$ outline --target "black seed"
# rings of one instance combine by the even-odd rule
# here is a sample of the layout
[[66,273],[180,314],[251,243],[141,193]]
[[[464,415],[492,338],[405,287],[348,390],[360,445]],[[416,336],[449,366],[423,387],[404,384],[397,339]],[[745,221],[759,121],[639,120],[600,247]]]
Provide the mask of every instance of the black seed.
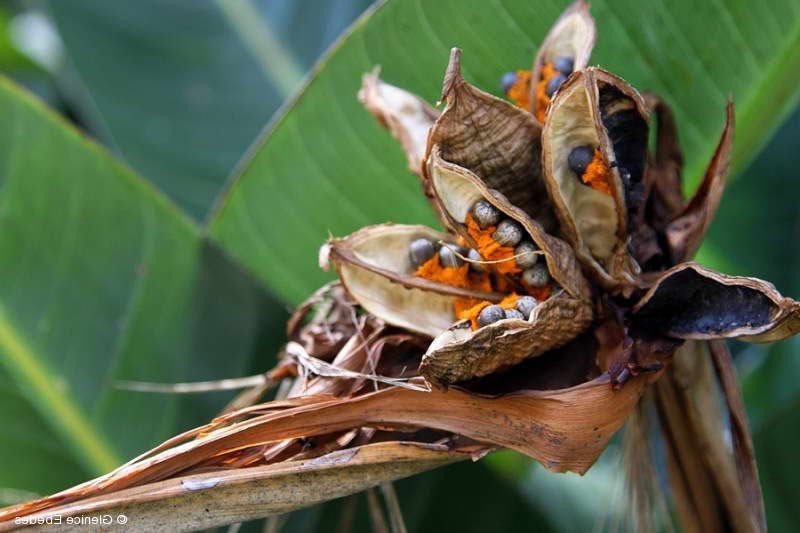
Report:
[[516,309],[506,309],[505,312],[505,318],[508,319],[514,319],[525,320],[525,315],[524,317],[523,313]]
[[410,247],[410,257],[412,265],[417,268],[430,259],[436,253],[436,248],[433,242],[424,238],[420,238],[411,242]]
[[530,268],[538,262],[538,247],[530,241],[523,241],[515,248],[516,264],[522,269]]
[[497,225],[501,217],[501,212],[491,204],[484,200],[480,200],[473,205],[472,212],[473,216],[478,225],[482,229],[486,229],[487,227]]
[[590,146],[578,146],[572,150],[567,159],[568,166],[578,177],[582,177],[588,166],[594,158],[594,149]]
[[566,76],[559,73],[552,77],[548,82],[545,89],[545,92],[548,97],[551,97],[560,87],[566,80]]
[[516,306],[518,310],[522,313],[525,319],[530,318],[531,313],[538,304],[538,301],[534,297],[530,296],[521,296],[516,302]]
[[518,74],[514,71],[510,71],[505,73],[502,77],[501,82],[503,93],[507,95],[511,88],[518,80]]
[[502,246],[516,246],[521,240],[523,235],[522,230],[518,223],[510,219],[506,219],[499,223],[496,230],[492,234],[493,239]]
[[463,261],[456,253],[455,246],[451,247],[450,245],[444,245],[439,252],[439,260],[442,267],[447,268],[457,268],[463,265]]
[[569,76],[573,72],[574,68],[574,62],[573,58],[569,57],[560,57],[554,60],[553,66],[556,70],[560,72],[566,76]]
[[498,305],[490,305],[481,310],[477,320],[479,327],[484,327],[505,318],[505,311]]
[[522,276],[522,281],[527,287],[540,288],[547,286],[550,280],[550,276],[546,265],[538,263],[530,268],[523,271]]
[[[467,256],[470,260],[475,261],[483,261],[483,259],[479,252],[475,249],[469,249]],[[484,271],[484,267],[479,263],[470,263],[470,267],[473,271],[480,272]]]

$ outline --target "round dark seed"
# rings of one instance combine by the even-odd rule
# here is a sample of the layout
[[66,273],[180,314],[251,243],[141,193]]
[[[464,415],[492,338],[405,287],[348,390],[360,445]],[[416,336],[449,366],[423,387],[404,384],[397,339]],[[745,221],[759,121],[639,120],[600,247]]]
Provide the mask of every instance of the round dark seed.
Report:
[[463,265],[463,261],[457,254],[454,246],[452,247],[449,245],[443,245],[439,252],[439,260],[442,267],[447,268],[457,268]]
[[424,238],[420,238],[411,242],[409,249],[409,252],[412,265],[417,268],[433,257],[436,252],[436,248],[433,242]]
[[573,58],[569,57],[560,57],[554,60],[553,66],[556,70],[560,72],[566,76],[569,76],[573,72],[574,68],[574,62]]
[[[470,260],[475,261],[483,261],[483,259],[479,252],[475,249],[469,249],[467,256]],[[484,271],[484,267],[479,263],[473,262],[470,263],[470,267],[473,271],[480,272]]]
[[548,82],[545,89],[545,92],[548,97],[551,97],[560,87],[566,80],[566,76],[559,73],[552,77]]
[[477,320],[479,327],[484,327],[505,318],[505,312],[503,308],[498,305],[490,305],[481,310]]
[[536,288],[542,288],[548,285],[550,280],[550,276],[546,265],[538,263],[530,268],[523,271],[522,276],[522,281],[526,286]]
[[502,89],[504,94],[508,94],[512,86],[516,83],[518,79],[518,74],[514,71],[510,71],[505,73],[502,77],[501,82]]
[[523,313],[516,309],[506,309],[505,312],[505,318],[508,319],[514,319],[525,320],[525,315],[524,317]]
[[521,296],[516,302],[516,307],[519,312],[523,315],[525,319],[528,319],[536,306],[538,305],[538,301],[534,297],[530,296]]
[[518,223],[509,219],[507,219],[500,222],[492,235],[493,240],[494,240],[502,246],[516,246],[521,241],[523,234],[521,227]]
[[473,216],[478,225],[482,229],[486,229],[487,227],[497,225],[501,217],[501,212],[491,204],[484,200],[480,200],[473,205],[472,212]]
[[523,241],[515,248],[515,260],[517,265],[522,269],[526,269],[531,267],[537,263],[538,259],[538,247],[530,241]]
[[578,177],[582,177],[588,166],[594,158],[594,149],[590,146],[578,146],[572,150],[567,159],[568,166]]

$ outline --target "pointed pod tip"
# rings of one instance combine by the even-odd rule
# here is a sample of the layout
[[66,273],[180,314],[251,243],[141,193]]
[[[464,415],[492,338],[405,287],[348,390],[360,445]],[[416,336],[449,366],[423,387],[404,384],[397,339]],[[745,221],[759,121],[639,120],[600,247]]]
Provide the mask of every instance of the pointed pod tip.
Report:
[[442,92],[440,100],[446,101],[448,96],[451,92],[458,81],[462,80],[460,69],[460,61],[461,49],[457,47],[452,47],[448,64],[444,78]]

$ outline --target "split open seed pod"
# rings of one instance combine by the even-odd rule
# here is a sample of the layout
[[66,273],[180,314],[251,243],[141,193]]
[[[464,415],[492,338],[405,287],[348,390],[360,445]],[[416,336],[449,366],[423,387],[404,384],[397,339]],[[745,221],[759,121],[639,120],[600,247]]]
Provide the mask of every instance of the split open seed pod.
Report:
[[361,88],[358,93],[359,100],[365,107],[400,143],[405,153],[411,171],[421,177],[421,166],[426,147],[428,133],[434,122],[440,115],[439,111],[430,106],[426,101],[414,94],[384,82],[379,77],[379,66],[363,76]]
[[[341,281],[349,293],[362,307],[387,323],[429,336],[434,337],[451,326],[456,320],[454,307],[458,299],[475,299],[493,301],[500,301],[504,295],[491,291],[484,291],[455,286],[413,275],[417,268],[412,262],[409,252],[412,242],[422,238],[434,243],[448,243],[455,246],[452,236],[418,225],[405,225],[386,224],[366,227],[343,239],[332,239],[322,248],[320,266],[326,266],[329,258],[334,265]],[[465,263],[461,269],[469,269]]]
[[708,339],[735,338],[749,342],[770,342],[782,340],[800,332],[800,302],[782,296],[770,283],[755,278],[724,275],[705,268],[695,263],[683,263],[665,272],[649,290],[635,307],[633,317],[635,325],[647,331],[682,339]]
[[468,83],[461,75],[459,48],[453,48],[443,83],[442,101],[446,102],[446,107],[432,128],[429,136],[428,155],[433,145],[437,146],[443,158],[448,161],[469,169],[483,181],[487,187],[500,191],[514,205],[542,224],[549,231],[555,228],[556,221],[547,193],[541,171],[541,129],[531,114],[522,109],[482,91]]
[[638,93],[622,79],[598,68],[589,68],[575,74],[561,87],[550,107],[542,138],[544,177],[565,237],[573,245],[576,255],[600,285],[609,290],[623,290],[634,285],[638,268],[628,252],[628,223],[635,217],[643,202],[643,183],[647,157],[648,123],[642,100]]
[[[568,77],[572,72],[582,70],[587,66],[596,38],[596,30],[594,21],[589,12],[588,3],[584,0],[575,0],[562,14],[552,27],[539,49],[534,61],[530,93],[531,111],[540,123],[544,122],[547,109],[551,99],[547,94],[547,85],[557,76]],[[571,69],[563,68],[559,71],[557,63],[568,62],[571,59]]]
[[[465,320],[455,324],[433,341],[422,361],[420,371],[429,382],[437,386],[443,386],[492,373],[565,344],[587,328],[592,319],[589,287],[569,246],[564,242],[545,233],[541,226],[499,192],[491,190],[471,171],[443,159],[436,145],[426,161],[435,197],[449,226],[464,238],[467,243],[481,251],[482,247],[472,215],[473,206],[480,201],[488,202],[507,219],[515,222],[523,229],[524,239],[530,239],[539,250],[541,264],[546,266],[550,279],[554,281],[543,292],[527,291],[537,296],[538,304],[527,319],[507,318],[475,329],[475,324]],[[526,294],[527,287],[513,271],[506,273],[520,294]],[[509,260],[512,264],[517,260],[512,256],[500,260],[500,265]],[[487,264],[486,268],[498,265]]]

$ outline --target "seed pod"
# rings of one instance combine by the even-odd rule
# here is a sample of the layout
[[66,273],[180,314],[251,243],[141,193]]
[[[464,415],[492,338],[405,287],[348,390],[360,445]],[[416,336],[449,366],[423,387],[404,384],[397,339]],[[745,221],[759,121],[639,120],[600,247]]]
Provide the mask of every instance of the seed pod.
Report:
[[525,319],[528,319],[538,303],[534,297],[528,296],[523,296],[518,299],[516,303],[516,307],[523,315]]
[[781,296],[770,283],[755,278],[731,276],[717,273],[694,263],[682,263],[663,273],[633,310],[633,324],[640,329],[680,339],[706,339],[735,338],[750,342],[770,342],[781,340],[800,332],[800,302]]
[[[629,220],[641,208],[647,145],[647,118],[640,95],[623,80],[600,69],[588,68],[573,74],[558,92],[551,106],[543,133],[543,162],[546,182],[566,239],[573,245],[576,255],[601,286],[608,290],[629,294],[636,282],[637,266],[630,256],[627,248]],[[592,159],[586,163],[591,151]]]
[[479,200],[472,208],[472,214],[481,229],[485,229],[491,226],[495,226],[499,223],[502,216],[502,213],[489,203],[483,200]]
[[537,264],[532,267],[525,270],[522,274],[522,282],[526,287],[537,288],[542,288],[547,286],[550,281],[550,276],[546,266],[539,264]]
[[409,247],[409,251],[412,265],[416,269],[433,257],[436,253],[436,246],[429,239],[423,238],[412,241]]
[[514,251],[516,258],[515,260],[518,266],[522,269],[526,269],[531,267],[537,263],[539,249],[531,241],[524,241],[517,246]]
[[518,223],[512,220],[507,219],[500,222],[492,236],[495,241],[502,246],[512,247],[517,245],[521,240],[523,236],[522,230]]
[[553,77],[560,75],[567,77],[571,72],[583,70],[588,63],[596,36],[594,20],[589,13],[589,6],[585,0],[575,0],[562,14],[549,31],[538,51],[534,61],[530,96],[531,110],[539,123],[545,123],[545,115],[552,95],[557,87],[547,95],[544,89]]
[[463,265],[463,260],[458,256],[456,252],[458,251],[456,247],[442,246],[439,252],[439,258],[441,266],[445,268],[457,268]]
[[[491,373],[500,368],[510,366],[564,344],[584,330],[593,318],[589,300],[589,288],[568,245],[562,241],[545,233],[540,225],[511,203],[499,192],[489,190],[482,181],[469,170],[444,160],[438,146],[434,145],[427,159],[426,173],[430,178],[435,198],[447,225],[474,246],[468,226],[468,219],[472,214],[472,207],[478,200],[484,200],[502,212],[506,219],[515,221],[523,231],[523,238],[539,247],[544,260],[536,262],[564,287],[563,291],[546,299],[538,305],[535,320],[522,326],[517,322],[497,321],[474,331],[467,322],[458,322],[434,339],[422,361],[420,371],[427,381],[439,387]],[[498,264],[487,264],[485,268],[497,270]],[[509,254],[513,258],[513,247]]]
[[525,315],[524,317],[523,313],[516,309],[511,308],[513,309],[507,309],[504,311],[505,319],[510,319],[525,320]]
[[472,171],[488,188],[498,190],[514,205],[544,226],[546,232],[556,229],[556,222],[543,180],[541,170],[541,127],[529,112],[475,88],[464,80],[460,71],[460,51],[456,48],[452,50],[443,85],[442,101],[448,104],[430,131],[428,147],[438,146],[444,159]]
[[322,263],[327,263],[328,258],[333,262],[340,279],[350,295],[366,310],[390,324],[433,337],[446,330],[456,321],[454,306],[456,300],[464,298],[496,302],[502,300],[503,294],[454,286],[413,275],[417,268],[412,262],[408,251],[412,242],[423,238],[432,242],[451,241],[451,236],[437,232],[423,226],[412,226],[385,224],[364,228],[343,239],[333,239],[323,247],[320,255]]
[[484,327],[496,322],[505,318],[505,313],[503,308],[498,305],[490,305],[481,310],[478,316],[478,324],[480,327]]

